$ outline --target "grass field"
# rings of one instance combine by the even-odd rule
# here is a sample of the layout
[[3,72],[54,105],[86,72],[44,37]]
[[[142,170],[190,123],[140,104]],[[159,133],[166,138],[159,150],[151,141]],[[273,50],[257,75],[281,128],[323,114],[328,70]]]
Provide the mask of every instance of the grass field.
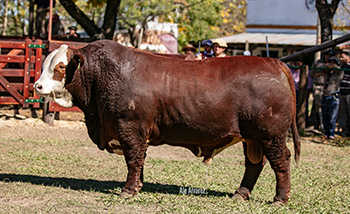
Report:
[[[213,164],[208,167],[201,163],[201,159],[196,158],[187,150],[167,146],[151,147],[145,165],[145,183],[141,192],[134,198],[127,200],[120,199],[117,194],[124,184],[127,173],[126,167],[123,157],[98,150],[96,146],[84,136],[80,139],[76,136],[71,139],[52,138],[48,132],[46,137],[41,139],[25,137],[0,130],[0,213],[350,213],[350,146],[347,140],[331,142],[325,142],[318,138],[302,138],[302,147],[301,160],[298,167],[293,159],[291,166],[292,184],[291,198],[285,207],[275,207],[271,205],[275,192],[275,180],[273,172],[268,163],[265,167],[252,194],[251,200],[241,203],[234,202],[231,198],[236,188],[238,188],[244,172],[244,161],[242,145],[239,143],[227,149],[214,158]],[[288,146],[294,154],[292,143],[288,142]]]

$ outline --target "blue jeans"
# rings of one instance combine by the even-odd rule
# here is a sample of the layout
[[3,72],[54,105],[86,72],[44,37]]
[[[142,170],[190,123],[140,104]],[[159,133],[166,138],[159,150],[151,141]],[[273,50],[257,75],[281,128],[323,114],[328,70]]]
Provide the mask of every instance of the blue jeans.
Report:
[[338,110],[339,106],[339,95],[329,96],[322,95],[322,111],[323,123],[324,127],[325,135],[329,137],[329,136],[333,136],[334,138]]

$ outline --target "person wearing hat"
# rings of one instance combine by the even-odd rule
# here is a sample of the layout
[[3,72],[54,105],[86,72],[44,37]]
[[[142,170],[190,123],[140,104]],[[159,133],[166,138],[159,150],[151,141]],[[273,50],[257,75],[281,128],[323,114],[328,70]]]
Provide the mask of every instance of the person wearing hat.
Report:
[[322,100],[322,114],[324,130],[326,139],[335,139],[335,130],[337,117],[338,113],[339,103],[339,97],[340,85],[343,77],[344,71],[342,70],[336,70],[339,69],[341,64],[339,59],[335,56],[331,56],[326,64],[328,69],[334,69],[334,70],[327,70],[327,75],[326,80],[324,86]]
[[182,50],[185,54],[186,56],[187,54],[186,60],[191,59],[195,59],[195,55],[196,49],[192,44],[188,44],[182,48]]
[[223,52],[225,51],[227,47],[227,42],[222,39],[219,38],[217,39],[212,40],[213,46],[214,56],[217,57],[224,57],[228,56]]
[[202,52],[200,52],[199,56],[196,57],[199,59],[204,59],[209,58],[214,56],[214,53],[212,49],[213,48],[213,44],[211,40],[209,39],[205,40],[203,40],[202,43],[203,48],[204,46],[204,51]]
[[75,39],[80,38],[80,35],[75,31],[77,31],[77,27],[75,26],[70,26],[69,28],[68,26],[69,32],[68,34],[67,32],[67,38],[71,39]]
[[328,61],[329,58],[335,55],[334,51],[330,50],[325,50],[322,54],[322,58],[315,62],[312,67],[317,67],[322,69],[311,70],[310,75],[313,81],[313,99],[314,97],[311,113],[309,120],[309,126],[314,126],[314,128],[321,131],[323,130],[322,113],[321,104],[322,100],[323,88],[327,76],[327,72],[321,68],[326,68]]

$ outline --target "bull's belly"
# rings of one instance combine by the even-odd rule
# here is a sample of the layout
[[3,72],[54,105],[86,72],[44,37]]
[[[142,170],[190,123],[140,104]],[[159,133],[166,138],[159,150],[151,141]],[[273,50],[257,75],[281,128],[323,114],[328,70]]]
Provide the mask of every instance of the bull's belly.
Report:
[[[239,134],[234,134],[230,133],[220,137],[214,135],[204,134],[192,131],[188,132],[183,130],[182,132],[178,133],[178,131],[172,130],[168,130],[163,132],[158,136],[151,136],[147,141],[147,146],[157,146],[165,144],[173,146],[177,146],[186,148],[190,150],[195,156],[200,157],[204,157],[203,162],[207,164],[211,163],[214,156],[218,154],[225,149],[239,142],[244,141],[247,143],[247,155],[251,162],[256,163],[260,162],[263,156],[263,153],[260,144],[253,140],[247,139],[242,138]],[[108,143],[109,150],[108,151],[116,154],[123,155],[123,151],[118,141],[114,140]]]

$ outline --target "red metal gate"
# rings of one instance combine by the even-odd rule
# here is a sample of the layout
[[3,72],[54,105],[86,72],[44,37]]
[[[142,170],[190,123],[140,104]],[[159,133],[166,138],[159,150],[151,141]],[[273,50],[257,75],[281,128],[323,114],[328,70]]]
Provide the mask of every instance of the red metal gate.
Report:
[[[0,40],[0,90],[0,105],[20,105],[23,107],[29,107],[29,103],[33,102],[39,98],[34,92],[33,87],[35,81],[40,77],[42,60],[42,40],[37,40],[33,41],[29,39],[22,40],[10,39]],[[37,109],[41,104],[35,101],[32,106]]]

